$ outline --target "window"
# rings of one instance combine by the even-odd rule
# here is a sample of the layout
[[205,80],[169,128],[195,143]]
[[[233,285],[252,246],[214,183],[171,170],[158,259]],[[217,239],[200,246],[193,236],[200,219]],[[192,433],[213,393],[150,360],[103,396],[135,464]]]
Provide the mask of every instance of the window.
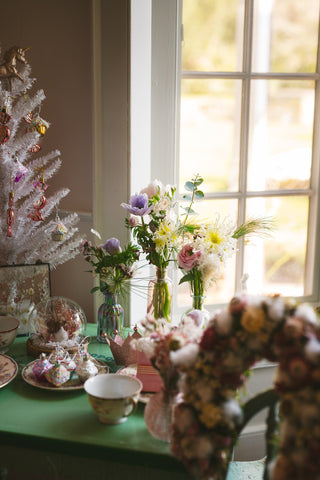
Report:
[[[207,295],[206,306],[225,303],[241,288],[244,274],[248,274],[247,288],[250,293],[279,293],[285,296],[296,296],[305,301],[315,302],[319,300],[319,157],[320,123],[319,0],[238,0],[131,0],[131,72],[135,81],[131,86],[131,193],[145,186],[147,179],[159,178],[165,183],[176,183],[182,196],[184,182],[197,172],[205,178],[205,199],[196,204],[196,209],[202,217],[211,217],[217,213],[230,216],[237,225],[253,216],[273,216],[277,225],[271,237],[266,239],[255,237],[248,242],[239,243],[237,255],[226,264],[220,279]],[[179,314],[191,305],[188,288],[181,285],[176,289],[175,312]],[[141,152],[141,137],[144,141]]]
[[[286,0],[183,0],[182,11],[183,26],[180,123],[180,152],[178,162],[178,181],[181,194],[185,182],[195,173],[200,173],[205,179],[205,200],[198,203],[195,208],[205,219],[219,212],[223,218],[227,214],[238,225],[252,216],[272,216],[277,224],[271,238],[264,239],[256,237],[250,241],[242,243],[234,259],[229,260],[220,279],[207,295],[206,304],[224,303],[241,287],[244,274],[248,275],[246,286],[250,293],[277,293],[287,296],[302,297],[310,302],[318,299],[319,255],[318,234],[319,210],[319,61],[318,57],[319,27],[319,0],[292,0],[289,5]],[[180,308],[190,304],[188,288],[178,288],[177,303]]]

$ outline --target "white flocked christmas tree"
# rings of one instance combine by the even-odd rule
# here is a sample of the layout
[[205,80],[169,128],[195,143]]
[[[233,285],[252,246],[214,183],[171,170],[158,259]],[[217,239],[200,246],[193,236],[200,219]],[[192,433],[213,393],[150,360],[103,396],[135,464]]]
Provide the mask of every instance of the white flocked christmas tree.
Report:
[[0,265],[10,265],[44,263],[49,263],[52,269],[77,255],[79,251],[79,245],[82,239],[76,226],[79,220],[76,213],[67,214],[63,219],[59,210],[59,202],[70,192],[67,187],[54,192],[47,186],[51,178],[58,170],[61,165],[60,154],[58,150],[46,153],[44,148],[45,140],[45,132],[50,124],[40,116],[41,105],[45,98],[44,91],[34,89],[35,79],[30,77],[31,69],[27,58],[30,54],[27,48],[13,47],[0,55],[0,209]]

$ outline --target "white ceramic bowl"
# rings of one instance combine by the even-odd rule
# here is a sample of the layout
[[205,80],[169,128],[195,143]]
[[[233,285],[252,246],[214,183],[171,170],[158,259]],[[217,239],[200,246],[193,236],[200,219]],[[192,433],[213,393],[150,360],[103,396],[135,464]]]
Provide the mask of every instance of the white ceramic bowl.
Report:
[[141,381],[136,378],[127,375],[107,374],[101,374],[90,378],[84,384],[84,388],[88,396],[90,405],[97,414],[101,422],[107,424],[115,424],[122,423],[128,419],[126,418],[135,411],[138,401],[142,385]]
[[19,322],[16,318],[9,316],[0,316],[0,353],[5,353],[9,348],[9,347],[13,342],[16,337],[19,324]]

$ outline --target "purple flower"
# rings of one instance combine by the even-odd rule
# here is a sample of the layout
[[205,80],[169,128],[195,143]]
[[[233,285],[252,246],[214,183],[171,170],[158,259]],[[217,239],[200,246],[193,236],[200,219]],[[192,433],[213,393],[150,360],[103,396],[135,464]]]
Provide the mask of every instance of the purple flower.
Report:
[[105,245],[102,246],[106,251],[108,253],[111,255],[113,255],[121,252],[120,242],[117,238],[111,237],[113,238],[108,239]]
[[130,213],[134,215],[141,216],[145,215],[149,213],[151,209],[152,208],[148,206],[148,195],[145,193],[136,194],[131,196],[130,200],[130,204],[122,203],[121,204],[122,207]]

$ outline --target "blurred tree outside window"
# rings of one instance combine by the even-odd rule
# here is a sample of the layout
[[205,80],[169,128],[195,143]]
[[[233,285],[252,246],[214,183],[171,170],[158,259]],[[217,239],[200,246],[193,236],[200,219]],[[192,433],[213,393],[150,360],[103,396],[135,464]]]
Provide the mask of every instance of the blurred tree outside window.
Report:
[[[182,0],[183,38],[181,48],[181,86],[179,156],[178,165],[179,193],[184,194],[184,183],[197,173],[204,177],[205,199],[196,204],[196,210],[204,218],[212,218],[216,213],[230,217],[237,225],[254,216],[272,216],[276,226],[270,238],[255,237],[241,244],[236,256],[225,265],[222,276],[207,294],[206,304],[225,303],[235,292],[241,290],[243,274],[248,277],[246,287],[249,293],[277,294],[296,297],[309,301],[319,301],[319,187],[320,117],[319,26],[320,0],[195,0]],[[177,306],[182,309],[190,305],[189,289],[180,286],[177,295]]]

